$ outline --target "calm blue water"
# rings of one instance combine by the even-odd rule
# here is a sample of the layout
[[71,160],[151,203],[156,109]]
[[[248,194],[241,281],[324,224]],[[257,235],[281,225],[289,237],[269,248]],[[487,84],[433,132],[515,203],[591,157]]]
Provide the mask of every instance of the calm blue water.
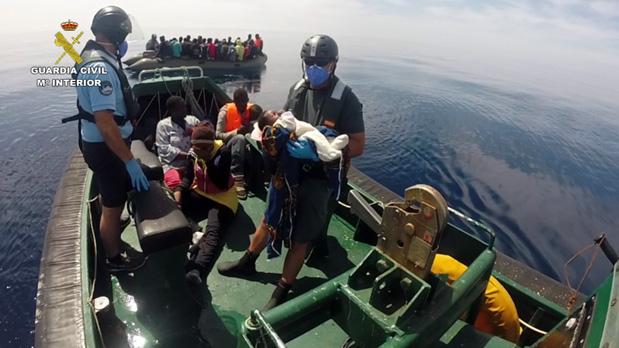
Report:
[[[563,279],[563,263],[602,231],[608,232],[614,245],[619,248],[617,211],[619,207],[619,122],[616,117],[619,105],[594,96],[562,95],[525,79],[533,72],[514,77],[488,76],[479,65],[455,67],[446,63],[450,57],[431,59],[418,55],[367,56],[355,39],[340,39],[341,57],[337,74],[351,86],[364,104],[367,138],[366,153],[354,162],[357,167],[395,192],[401,193],[408,185],[426,183],[437,187],[446,197],[450,205],[491,225],[497,232],[497,249],[557,279]],[[61,125],[58,120],[74,112],[75,92],[70,88],[37,88],[29,66],[52,64],[58,52],[47,37],[35,36],[11,51],[0,69],[0,224],[0,346],[31,346],[33,338],[35,299],[40,256],[51,203],[69,157],[76,147],[75,125]],[[289,88],[301,75],[298,49],[306,34],[272,34],[266,36],[266,49],[270,56],[267,69],[261,76],[253,78],[232,78],[223,85],[229,93],[239,85],[248,88],[254,101],[266,108],[281,108]],[[605,259],[600,257],[584,286],[590,292],[605,277],[610,268]],[[579,275],[584,268],[582,262],[572,269]],[[593,89],[596,81],[582,81]],[[544,72],[536,75],[544,81]],[[131,47],[137,51],[142,43]],[[549,81],[559,86],[562,81]]]

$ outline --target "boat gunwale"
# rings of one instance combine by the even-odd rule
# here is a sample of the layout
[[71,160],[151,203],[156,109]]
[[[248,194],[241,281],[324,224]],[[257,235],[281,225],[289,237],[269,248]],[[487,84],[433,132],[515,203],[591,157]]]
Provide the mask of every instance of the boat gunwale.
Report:
[[[87,335],[87,327],[92,328],[91,322],[86,320],[89,313],[85,310],[84,283],[88,278],[89,272],[87,268],[88,252],[83,243],[84,231],[84,194],[89,183],[86,179],[89,172],[80,152],[76,151],[70,158],[56,192],[50,213],[40,262],[35,313],[34,345],[49,347],[84,346],[96,342],[94,335]],[[80,197],[80,202],[70,202],[74,196]],[[80,250],[71,250],[71,245],[77,245]],[[72,234],[70,231],[77,225]]]
[[[88,342],[86,347],[96,347],[96,342],[95,337],[100,334],[100,327],[95,314],[94,309],[91,303],[91,293],[94,293],[96,285],[95,280],[97,270],[95,269],[91,275],[90,266],[90,255],[89,250],[96,250],[96,244],[93,244],[92,218],[90,212],[90,204],[91,188],[93,175],[92,171],[87,170],[84,181],[84,187],[86,188],[83,193],[82,213],[80,226],[81,246],[82,244],[81,252],[82,261],[81,266],[82,300],[84,327],[84,336]],[[98,266],[95,261],[93,265],[93,269]],[[96,324],[96,331],[92,324]],[[94,260],[98,259],[95,255]]]

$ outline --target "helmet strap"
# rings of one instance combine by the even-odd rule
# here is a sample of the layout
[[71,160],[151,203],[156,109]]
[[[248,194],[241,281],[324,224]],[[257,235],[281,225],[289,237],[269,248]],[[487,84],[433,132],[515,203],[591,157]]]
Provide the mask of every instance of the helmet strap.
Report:
[[123,68],[119,51],[118,47],[116,44],[106,41],[100,41],[95,38],[95,42],[96,42],[101,46],[103,47],[115,57],[116,57],[118,65],[120,70],[124,69]]
[[103,41],[99,39],[95,38],[95,42],[96,42],[107,50],[111,53],[115,55],[117,55],[118,47],[114,43],[107,41]]

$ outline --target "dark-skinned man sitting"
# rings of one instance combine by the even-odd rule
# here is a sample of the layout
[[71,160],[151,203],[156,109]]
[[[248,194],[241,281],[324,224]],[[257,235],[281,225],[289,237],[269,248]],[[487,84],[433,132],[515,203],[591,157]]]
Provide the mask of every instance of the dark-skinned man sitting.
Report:
[[246,90],[238,87],[233,94],[233,102],[225,104],[219,111],[216,127],[216,137],[222,140],[227,144],[231,151],[232,157],[232,165],[231,170],[235,183],[237,195],[239,199],[247,199],[245,175],[245,161],[248,153],[247,148],[248,144],[245,135],[249,133],[253,130],[253,121],[254,123],[262,111],[259,106],[249,102],[249,98]]

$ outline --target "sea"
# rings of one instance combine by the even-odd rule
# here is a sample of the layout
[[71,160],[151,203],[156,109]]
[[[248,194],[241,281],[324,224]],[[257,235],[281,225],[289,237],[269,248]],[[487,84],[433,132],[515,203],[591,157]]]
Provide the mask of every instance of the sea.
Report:
[[[611,90],[598,84],[598,76],[563,74],[553,70],[554,63],[541,57],[539,65],[504,62],[495,57],[464,60],[459,53],[432,52],[421,47],[406,49],[374,49],[359,37],[337,36],[341,54],[335,73],[349,85],[362,102],[367,140],[364,154],[352,162],[356,167],[386,187],[401,195],[407,187],[420,183],[432,185],[444,195],[451,207],[491,227],[496,233],[496,246],[498,250],[562,282],[566,282],[566,274],[574,286],[585,275],[581,290],[590,294],[610,272],[611,266],[603,255],[598,255],[586,277],[585,270],[596,249],[590,249],[566,268],[565,262],[604,232],[615,247],[619,248],[619,111],[618,89]],[[41,252],[44,243],[47,223],[56,190],[70,157],[77,149],[76,124],[61,124],[60,119],[75,113],[76,90],[70,87],[37,87],[36,79],[59,77],[32,75],[31,68],[37,66],[53,66],[62,50],[53,44],[53,33],[34,33],[4,46],[0,74],[0,347],[27,347],[33,345],[35,302]],[[264,32],[265,50],[269,57],[265,71],[254,75],[217,77],[217,81],[230,96],[235,88],[244,87],[249,91],[251,100],[266,109],[282,109],[289,87],[302,77],[299,53],[302,42],[312,33]],[[130,55],[142,50],[144,37],[130,41]],[[221,32],[220,37],[246,37],[246,32]],[[202,33],[171,31],[173,36]],[[64,57],[60,65],[71,65],[70,57]],[[462,224],[453,215],[450,221]]]

